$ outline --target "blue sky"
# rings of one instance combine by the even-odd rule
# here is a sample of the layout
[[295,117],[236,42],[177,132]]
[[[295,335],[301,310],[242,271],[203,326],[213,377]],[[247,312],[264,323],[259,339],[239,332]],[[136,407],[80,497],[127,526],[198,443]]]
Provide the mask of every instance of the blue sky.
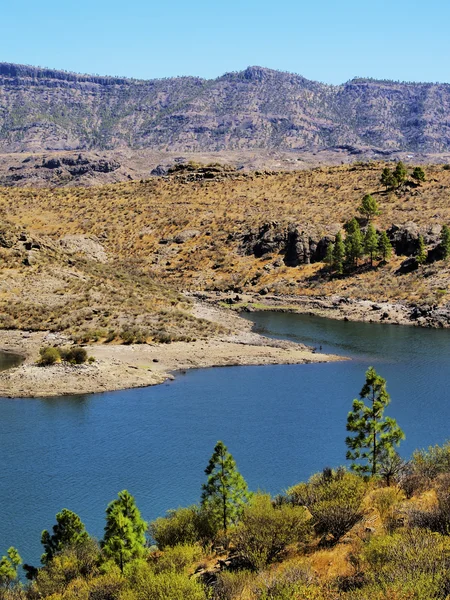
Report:
[[196,75],[209,78],[255,65],[299,73],[308,78],[336,84],[358,76],[416,81],[435,81],[450,82],[450,0],[406,1],[319,0],[237,1],[174,0],[156,3],[152,0],[89,0],[67,1],[31,0],[4,0],[1,13],[0,61],[37,65],[82,72],[148,78],[182,75]]

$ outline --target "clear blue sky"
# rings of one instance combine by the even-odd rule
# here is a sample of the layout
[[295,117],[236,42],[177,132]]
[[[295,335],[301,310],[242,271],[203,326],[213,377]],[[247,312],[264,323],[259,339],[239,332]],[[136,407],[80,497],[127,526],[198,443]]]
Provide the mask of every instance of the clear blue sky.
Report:
[[82,72],[148,78],[182,75],[196,75],[209,78],[255,65],[293,72],[328,83],[342,83],[355,76],[421,81],[450,81],[450,0],[408,0],[271,0],[208,0],[168,0],[156,2],[152,0],[65,0],[4,0],[1,13],[0,61],[37,65]]

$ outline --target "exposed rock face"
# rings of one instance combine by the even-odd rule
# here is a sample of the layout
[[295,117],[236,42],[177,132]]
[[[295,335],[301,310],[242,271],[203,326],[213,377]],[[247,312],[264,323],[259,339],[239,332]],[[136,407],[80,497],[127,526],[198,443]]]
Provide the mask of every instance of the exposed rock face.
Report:
[[396,274],[406,274],[414,271],[418,269],[419,264],[416,258],[414,257],[410,257],[403,261],[400,265],[396,272]]
[[295,224],[290,224],[286,227],[281,226],[278,222],[269,222],[264,224],[257,230],[249,231],[243,235],[239,251],[245,254],[253,254],[257,259],[269,254],[284,254],[284,263],[288,266],[293,267],[323,260],[327,250],[328,245],[334,241],[334,236],[321,237],[314,230],[307,231]]
[[439,243],[441,227],[440,225],[434,225],[422,230],[414,222],[408,222],[403,225],[399,225],[393,224],[387,231],[387,235],[397,255],[411,256],[417,254],[419,247],[419,235],[422,235],[426,245],[436,244]]
[[66,252],[76,254],[82,254],[88,259],[105,263],[107,260],[107,256],[103,246],[95,236],[77,235],[68,235],[60,240],[60,245]]
[[191,152],[262,148],[296,150],[317,147],[359,156],[367,147],[382,156],[397,150],[412,152],[444,152],[450,150],[450,85],[409,83],[356,79],[339,86],[325,85],[294,74],[251,66],[241,72],[225,74],[213,80],[185,77],[145,81],[84,75],[0,62],[0,152],[94,149],[126,147],[164,149],[168,147],[175,152]]

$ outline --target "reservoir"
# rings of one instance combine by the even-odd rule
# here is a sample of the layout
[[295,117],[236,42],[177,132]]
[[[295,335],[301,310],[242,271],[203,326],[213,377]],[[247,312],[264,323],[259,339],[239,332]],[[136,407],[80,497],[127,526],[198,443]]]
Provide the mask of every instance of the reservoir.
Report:
[[[217,440],[224,440],[251,490],[261,489],[276,494],[325,467],[345,464],[346,417],[363,384],[365,370],[371,365],[385,378],[392,401],[385,414],[395,417],[407,436],[400,446],[400,454],[407,459],[415,449],[445,442],[450,436],[450,331],[337,321],[301,315],[276,313],[248,313],[256,331],[272,336],[298,341],[349,357],[348,361],[321,364],[215,368],[187,372],[160,386],[85,396],[36,399],[0,399],[0,556],[13,544],[27,563],[37,564],[41,553],[40,532],[53,526],[56,512],[66,507],[78,513],[91,534],[100,538],[103,533],[105,507],[125,487],[133,494],[144,518],[149,521],[171,509],[199,501],[204,471]],[[2,367],[12,356],[2,356]]]

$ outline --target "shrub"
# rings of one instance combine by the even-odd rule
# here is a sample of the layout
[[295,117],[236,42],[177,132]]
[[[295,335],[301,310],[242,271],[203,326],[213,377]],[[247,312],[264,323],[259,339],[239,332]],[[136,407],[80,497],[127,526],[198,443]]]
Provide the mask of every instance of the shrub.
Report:
[[254,580],[255,575],[249,571],[245,570],[232,572],[228,571],[223,571],[218,574],[214,587],[213,599],[218,600],[232,600],[243,597],[244,591],[249,588]]
[[335,543],[355,525],[362,518],[363,514],[361,503],[367,488],[367,484],[360,476],[346,472],[342,469],[335,471],[328,469],[321,474],[313,476],[307,484],[300,484],[288,490],[289,497],[294,504],[306,506],[312,515],[314,527],[317,534],[323,536],[323,540],[332,536],[328,541]]
[[58,349],[54,347],[44,347],[39,350],[40,358],[39,363],[44,366],[52,365],[59,361],[60,361],[61,357],[60,353]]
[[193,579],[189,579],[186,575],[177,573],[165,573],[155,574],[146,564],[140,564],[130,573],[129,580],[136,600],[206,600],[206,595],[203,586]]
[[150,523],[149,528],[149,532],[151,537],[156,543],[159,549],[163,550],[168,547],[173,547],[181,545],[193,545],[197,543],[206,544],[213,541],[217,533],[217,530],[214,525],[214,521],[208,511],[195,505],[190,507],[173,510],[168,511],[167,516],[161,517]]
[[172,547],[167,547],[162,554],[159,554],[156,559],[154,565],[154,569],[155,573],[184,573],[187,567],[191,566],[196,561],[200,559],[201,553],[199,546],[195,545],[179,545]]
[[428,447],[428,450],[418,450],[413,453],[412,464],[413,472],[415,473],[432,479],[441,474],[450,473],[450,441],[448,441],[441,446],[437,445]]
[[445,535],[450,535],[450,474],[441,476],[438,482],[436,493],[437,497],[437,506],[431,510],[427,511],[418,510],[414,510],[409,513],[409,521],[411,526],[426,529]]
[[394,518],[396,509],[405,498],[404,492],[398,488],[394,487],[390,487],[386,488],[381,488],[373,491],[372,498],[372,504],[377,510],[384,526],[387,530],[391,530],[395,526]]
[[76,346],[74,347],[60,349],[60,353],[62,360],[66,361],[73,364],[82,364],[86,362],[88,358],[87,351],[81,347]]
[[270,496],[265,494],[257,494],[251,500],[249,505],[245,507],[240,522],[232,536],[232,540],[238,553],[244,558],[253,569],[259,569],[279,558],[289,544],[305,541],[310,531],[308,512],[303,507],[288,505],[274,506],[271,501]]

